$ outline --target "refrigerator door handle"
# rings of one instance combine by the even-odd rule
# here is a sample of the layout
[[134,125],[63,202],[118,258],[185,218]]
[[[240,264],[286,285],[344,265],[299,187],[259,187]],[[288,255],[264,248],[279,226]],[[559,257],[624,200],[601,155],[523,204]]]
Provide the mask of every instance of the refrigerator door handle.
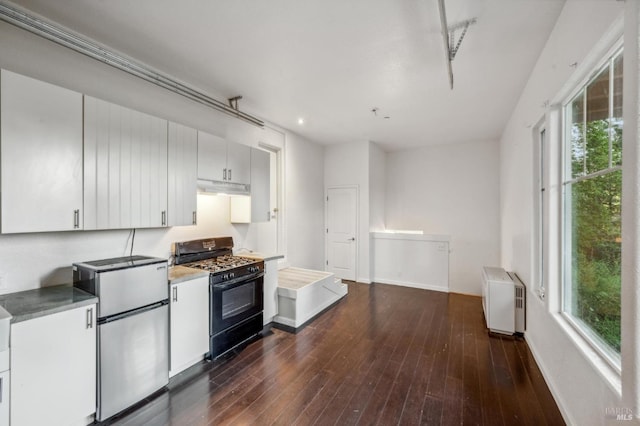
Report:
[[98,325],[104,324],[119,320],[131,316],[140,314],[160,307],[169,303],[168,299],[149,305],[133,310],[121,313],[98,319]]

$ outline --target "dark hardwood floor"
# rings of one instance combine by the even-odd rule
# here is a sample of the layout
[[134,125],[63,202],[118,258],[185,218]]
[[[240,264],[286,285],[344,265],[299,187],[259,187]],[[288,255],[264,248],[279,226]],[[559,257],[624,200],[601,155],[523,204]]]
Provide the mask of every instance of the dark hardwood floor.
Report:
[[369,285],[349,283],[349,295],[296,335],[278,330],[251,344],[234,357],[221,361],[201,363],[173,378],[166,391],[152,397],[108,423],[116,425],[335,425],[359,424],[366,425],[462,425],[560,425],[564,422],[524,339],[490,336],[485,328],[480,298],[377,284]]

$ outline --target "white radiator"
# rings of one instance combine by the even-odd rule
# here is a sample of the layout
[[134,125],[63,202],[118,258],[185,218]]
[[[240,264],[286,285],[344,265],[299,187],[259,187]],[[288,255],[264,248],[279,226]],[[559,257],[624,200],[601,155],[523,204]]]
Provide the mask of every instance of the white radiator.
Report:
[[526,329],[526,287],[520,279],[515,272],[508,272],[514,284],[515,290],[515,333],[524,333]]
[[526,326],[526,289],[524,285],[517,275],[513,272],[507,273],[503,268],[497,267],[484,267],[482,277],[482,287],[483,307],[486,323],[491,332],[511,335],[515,333],[524,333]]

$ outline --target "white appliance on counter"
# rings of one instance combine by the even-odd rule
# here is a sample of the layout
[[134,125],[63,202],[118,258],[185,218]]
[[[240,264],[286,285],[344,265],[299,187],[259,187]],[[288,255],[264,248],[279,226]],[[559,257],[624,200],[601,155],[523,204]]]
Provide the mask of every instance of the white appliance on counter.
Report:
[[0,306],[0,425],[9,425],[10,389],[10,336],[11,320],[12,316],[4,309]]
[[129,256],[118,258],[78,263],[73,264],[74,286],[98,296],[98,329],[97,400],[96,419],[102,422],[166,386],[169,378],[169,324],[167,260],[143,256]]

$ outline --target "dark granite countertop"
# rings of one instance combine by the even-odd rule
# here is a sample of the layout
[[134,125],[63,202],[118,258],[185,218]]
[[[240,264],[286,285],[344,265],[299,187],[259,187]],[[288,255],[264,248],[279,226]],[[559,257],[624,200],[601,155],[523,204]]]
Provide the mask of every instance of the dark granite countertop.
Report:
[[186,267],[177,265],[169,268],[168,275],[169,283],[170,285],[179,283],[191,280],[202,277],[209,277],[209,271],[193,268]]
[[80,307],[98,303],[98,297],[69,285],[61,285],[24,291],[2,295],[0,295],[0,305],[13,316],[11,323],[16,323]]

